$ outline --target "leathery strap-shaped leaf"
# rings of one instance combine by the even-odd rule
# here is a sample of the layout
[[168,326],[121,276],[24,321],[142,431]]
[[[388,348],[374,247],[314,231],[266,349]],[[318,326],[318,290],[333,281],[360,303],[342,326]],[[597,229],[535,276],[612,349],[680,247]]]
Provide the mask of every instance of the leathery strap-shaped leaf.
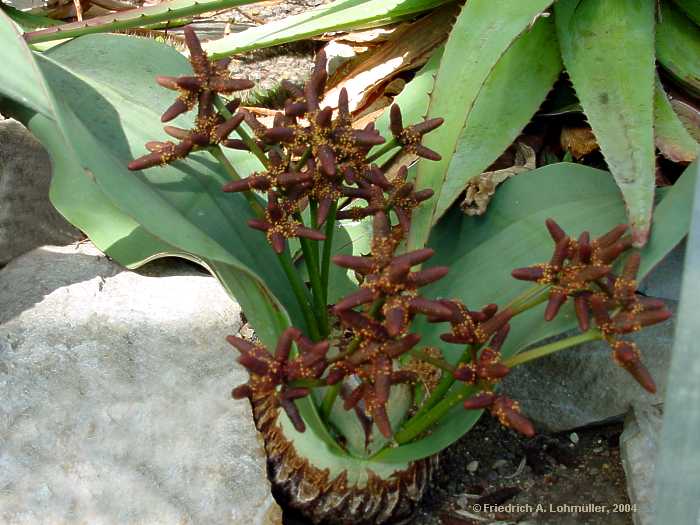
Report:
[[452,0],[338,0],[300,14],[275,21],[215,40],[205,43],[202,48],[214,58],[218,58],[236,53],[287,43],[323,34],[327,32],[380,26],[392,23],[445,4]]
[[443,158],[438,162],[419,162],[415,187],[434,190],[434,197],[424,202],[414,213],[412,230],[408,240],[408,249],[415,249],[423,246],[427,240],[442,187],[458,140],[480,91],[492,69],[516,38],[531,25],[542,12],[552,3],[548,0],[525,0],[517,2],[502,0],[470,0],[463,8],[453,27],[445,49],[430,98],[427,118],[451,116],[442,126],[425,137],[424,145],[438,152]]
[[700,4],[695,0],[672,0],[695,24],[700,25]]
[[[662,65],[686,91],[696,97],[700,97],[700,28],[685,16],[684,12],[670,4],[662,3],[661,7],[660,20],[656,29],[656,53],[658,62]],[[700,11],[700,7],[696,6],[696,12]]]
[[700,145],[687,130],[674,110],[658,78],[657,77],[654,99],[654,130],[656,146],[665,157],[675,162],[690,162],[697,158]]
[[544,100],[560,73],[562,65],[553,20],[549,17],[541,17],[534,25],[532,29],[521,34],[494,66],[478,95],[470,112],[450,163],[433,218],[433,222],[437,221],[464,190],[471,178],[480,174],[515,140]]
[[52,114],[45,87],[40,80],[40,74],[28,48],[11,20],[4,11],[0,10],[0,49],[2,49],[3,66],[0,70],[0,96],[4,96],[45,115]]
[[688,238],[681,295],[664,409],[664,418],[659,445],[660,451],[655,473],[656,501],[656,523],[691,523],[698,518],[698,504],[695,491],[700,481],[700,457],[697,453],[697,436],[700,429],[700,413],[693,409],[700,401],[700,386],[697,380],[698,369],[697,352],[697,343],[700,333],[697,321],[697,313],[700,308],[700,186],[696,186],[691,228]]
[[636,246],[640,246],[646,243],[651,222],[655,180],[655,160],[653,128],[654,60],[654,0],[622,0],[614,2],[603,0],[563,0],[555,3],[555,19],[564,64],[608,165],[623,195]]

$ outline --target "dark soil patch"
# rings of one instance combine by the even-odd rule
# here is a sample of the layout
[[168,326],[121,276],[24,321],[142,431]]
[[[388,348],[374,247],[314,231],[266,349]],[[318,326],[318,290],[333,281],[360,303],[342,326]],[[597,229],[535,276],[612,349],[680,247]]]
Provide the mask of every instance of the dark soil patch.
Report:
[[[484,417],[468,434],[442,454],[440,469],[429,490],[420,509],[412,521],[411,525],[487,525],[491,524],[564,525],[631,525],[632,521],[624,474],[620,460],[619,437],[622,431],[622,423],[587,428],[560,434],[540,434],[530,440],[500,426],[493,418]],[[297,515],[285,511],[284,525],[309,525]]]
[[620,461],[619,438],[622,431],[622,423],[551,435],[543,434],[531,439],[524,438],[501,426],[491,418],[484,417],[465,437],[444,452],[441,461],[441,469],[413,523],[417,525],[470,525],[494,523],[514,523],[571,525],[627,525],[632,523],[623,469]]

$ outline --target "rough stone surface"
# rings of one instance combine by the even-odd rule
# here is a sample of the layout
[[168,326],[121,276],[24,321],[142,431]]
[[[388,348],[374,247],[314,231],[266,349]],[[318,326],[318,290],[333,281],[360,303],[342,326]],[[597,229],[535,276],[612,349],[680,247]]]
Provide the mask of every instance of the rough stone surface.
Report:
[[34,248],[47,244],[64,244],[80,238],[80,233],[69,224],[53,207],[49,201],[48,195],[51,175],[51,169],[48,155],[38,141],[19,123],[10,119],[0,121],[0,266],[6,264],[13,258]]
[[[674,331],[674,318],[667,322],[647,328],[631,337],[638,344],[642,354],[642,360],[654,377],[658,390],[657,395],[652,395],[643,390],[626,371],[613,362],[610,348],[602,342],[590,343],[562,351],[515,368],[504,381],[503,390],[520,402],[524,413],[542,430],[553,432],[564,431],[618,417],[626,413],[632,405],[639,403],[654,404],[662,402],[666,384]],[[677,303],[667,299],[668,307],[675,312]]]
[[0,522],[7,524],[200,524],[205,523],[258,524],[281,523],[281,512],[271,497],[264,457],[247,404],[230,400],[230,388],[247,379],[223,337],[240,328],[240,308],[224,294],[216,280],[183,263],[155,262],[138,273],[124,270],[89,245],[61,247],[43,247],[16,259],[0,272]]
[[[252,92],[263,93],[267,90],[274,90],[284,80],[288,80],[300,86],[307,80],[311,73],[314,64],[315,48],[313,44],[303,42],[272,48],[259,50],[241,54],[234,59],[229,68],[235,76],[247,78],[255,82],[255,87]],[[279,105],[278,101],[272,99],[272,105]],[[251,97],[252,101],[256,99],[255,95]],[[244,99],[245,104],[249,102]]]
[[649,274],[640,284],[640,291],[647,295],[676,301],[680,301],[680,295],[685,255],[685,249],[686,243],[682,242],[669,253]]
[[648,405],[637,405],[625,420],[624,430],[620,439],[622,465],[625,471],[627,482],[627,489],[631,504],[636,506],[636,511],[632,515],[635,525],[654,525],[654,498],[655,492],[654,473],[658,450],[658,446],[662,424],[662,413],[660,408]]

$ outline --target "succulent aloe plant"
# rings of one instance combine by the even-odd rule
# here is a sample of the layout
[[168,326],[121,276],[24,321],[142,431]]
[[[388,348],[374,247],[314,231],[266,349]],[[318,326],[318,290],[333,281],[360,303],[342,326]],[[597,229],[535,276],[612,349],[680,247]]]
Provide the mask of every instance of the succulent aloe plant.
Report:
[[[608,172],[562,162],[514,178],[497,193],[485,218],[473,218],[449,211],[439,223],[424,218],[439,200],[444,175],[445,155],[459,140],[464,121],[460,108],[471,99],[472,117],[478,118],[480,92],[501,82],[494,68],[480,67],[456,95],[440,71],[427,104],[430,118],[417,122],[421,104],[394,105],[376,124],[356,130],[342,97],[337,113],[319,105],[327,73],[322,53],[306,86],[287,86],[293,96],[270,128],[223,98],[250,84],[228,77],[221,63],[212,63],[192,32],[186,32],[191,61],[157,42],[113,35],[87,35],[40,54],[31,52],[9,21],[0,17],[0,36],[12,73],[0,72],[0,108],[22,120],[48,148],[54,168],[51,198],[58,209],[106,252],[131,268],[167,254],[187,258],[204,265],[241,304],[259,339],[228,338],[251,375],[248,383],[234,388],[233,397],[250,399],[257,426],[263,432],[273,481],[287,498],[316,522],[381,523],[407,516],[419,499],[439,452],[468,431],[486,408],[505,425],[530,436],[535,430],[516,402],[498,389],[499,381],[515,366],[588,340],[603,339],[611,345],[614,360],[648,391],[655,388],[636,347],[622,336],[669,317],[663,304],[635,295],[636,282],[687,233],[694,172],[689,170],[657,203],[650,242],[633,253],[622,199]],[[473,37],[492,35],[498,57],[546,5],[527,2],[496,30],[487,18]],[[377,163],[399,147],[423,157],[416,165],[390,173]],[[583,333],[537,347],[536,342],[577,326]],[[536,40],[553,31],[546,18],[539,18],[530,34]],[[179,142],[161,141],[160,119],[169,122],[164,131]],[[583,227],[590,231],[571,238],[563,230]],[[447,42],[442,60],[451,63],[455,52]],[[91,52],[101,55],[99,65],[88,58]],[[455,126],[450,103],[458,110]]]

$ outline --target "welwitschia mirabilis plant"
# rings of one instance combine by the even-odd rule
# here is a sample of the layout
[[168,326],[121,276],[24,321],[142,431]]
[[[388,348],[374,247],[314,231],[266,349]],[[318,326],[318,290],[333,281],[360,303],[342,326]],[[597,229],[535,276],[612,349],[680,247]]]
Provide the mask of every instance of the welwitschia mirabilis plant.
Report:
[[[30,53],[10,26],[3,24],[2,43],[15,46],[12,58],[29,66],[22,71],[34,86],[22,92],[9,83],[0,84],[3,111],[19,116],[49,149],[55,168],[52,197],[58,208],[108,253],[132,267],[159,256],[175,255],[201,262],[239,300],[260,341],[232,339],[252,380],[234,392],[253,401],[259,426],[287,442],[306,467],[325,473],[329,488],[341,478],[355,490],[368,485],[368,472],[387,482],[419,460],[435,454],[467,432],[486,407],[505,424],[530,435],[533,429],[513,402],[497,390],[499,379],[517,364],[582,341],[604,338],[612,345],[616,359],[645,388],[654,390],[633,346],[624,342],[624,334],[669,316],[662,304],[635,296],[633,283],[681,239],[687,229],[689,171],[664,197],[656,209],[651,240],[641,253],[630,255],[630,239],[618,224],[624,221],[624,207],[609,173],[571,164],[556,164],[515,178],[495,196],[489,212],[499,220],[466,218],[451,212],[433,228],[429,243],[404,252],[400,244],[416,229],[415,206],[437,200],[432,190],[411,182],[411,171],[401,167],[393,179],[373,163],[386,141],[422,157],[417,168],[441,161],[427,139],[448,125],[436,116],[423,122],[405,121],[406,113],[393,106],[385,122],[390,134],[383,135],[372,125],[356,130],[342,103],[337,113],[318,106],[326,75],[322,54],[306,87],[287,85],[292,96],[270,128],[228,98],[249,83],[229,78],[222,63],[209,64],[191,32],[187,33],[193,67],[173,49],[150,41],[100,34],[82,37],[41,55]],[[349,254],[341,241],[356,219],[368,221],[371,241],[366,248]],[[586,331],[561,342],[521,351],[541,339],[577,325]],[[291,245],[301,249],[309,280],[302,280],[291,256]],[[432,385],[419,372],[427,366],[439,375]],[[565,234],[583,225],[592,232],[570,238]],[[331,297],[329,290],[338,288],[338,280],[350,292]],[[100,52],[100,64],[90,60],[90,52]],[[621,268],[611,268],[618,257],[626,260]],[[485,83],[491,72],[481,71]]]

